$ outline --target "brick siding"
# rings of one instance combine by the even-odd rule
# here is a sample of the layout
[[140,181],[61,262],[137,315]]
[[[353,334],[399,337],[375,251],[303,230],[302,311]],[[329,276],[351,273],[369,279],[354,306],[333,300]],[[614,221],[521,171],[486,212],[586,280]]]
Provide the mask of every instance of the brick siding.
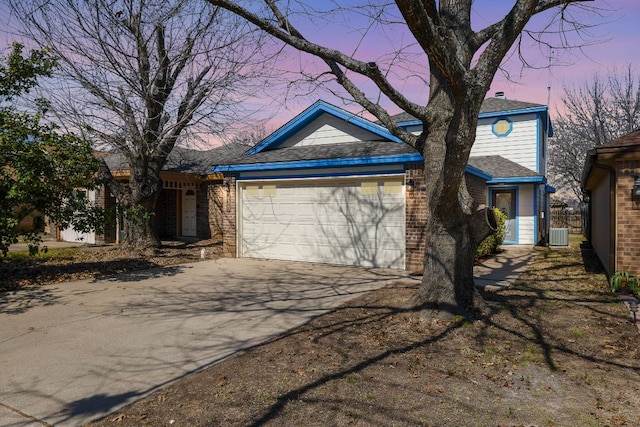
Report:
[[487,205],[487,201],[488,193],[486,182],[485,180],[476,176],[471,175],[467,173],[465,175],[465,179],[467,187],[467,190],[478,206]]
[[414,181],[413,189],[406,188],[406,238],[405,269],[409,271],[414,271],[423,269],[423,264],[425,249],[425,228],[427,215],[425,192],[419,188],[426,184],[424,172],[421,165],[417,165],[408,168],[404,175],[408,183],[410,179]]
[[640,160],[627,160],[625,161],[616,162],[617,183],[616,188],[616,228],[617,232],[616,241],[616,250],[617,256],[615,270],[624,268],[635,274],[640,274],[640,201],[633,201],[632,194],[635,177],[640,175]]
[[226,177],[224,182],[217,182],[209,186],[209,214],[208,212],[209,224],[212,238],[222,239],[223,247],[223,251],[226,256],[236,257],[236,182],[235,177]]
[[199,239],[212,239],[212,230],[209,223],[210,202],[211,198],[209,192],[212,190],[213,186],[205,182],[198,186],[196,193],[196,234]]

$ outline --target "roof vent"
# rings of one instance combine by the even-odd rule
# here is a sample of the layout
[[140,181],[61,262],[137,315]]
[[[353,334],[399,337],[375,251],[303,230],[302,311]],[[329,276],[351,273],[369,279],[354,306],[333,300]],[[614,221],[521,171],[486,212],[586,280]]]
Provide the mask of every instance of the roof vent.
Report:
[[499,92],[495,92],[495,98],[502,99],[506,99],[505,93],[502,91],[497,91]]

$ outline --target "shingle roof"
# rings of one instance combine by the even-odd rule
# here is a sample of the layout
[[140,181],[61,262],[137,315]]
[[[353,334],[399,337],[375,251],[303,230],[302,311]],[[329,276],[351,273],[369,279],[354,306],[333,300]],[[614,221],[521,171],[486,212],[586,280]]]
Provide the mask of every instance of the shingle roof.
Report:
[[[488,98],[483,101],[480,111],[480,113],[489,113],[506,111],[521,110],[532,108],[537,108],[544,107],[544,105],[534,103],[498,98]],[[405,112],[402,112],[391,117],[397,122],[404,122],[416,120],[415,117]]]
[[376,141],[374,142],[356,142],[337,144],[332,144],[301,146],[297,146],[272,150],[267,150],[251,155],[241,155],[234,158],[227,158],[225,162],[215,161],[215,165],[249,164],[260,163],[272,163],[324,159],[351,158],[386,156],[417,153],[416,149],[405,143],[398,143],[390,141]]
[[468,164],[490,174],[495,178],[502,178],[540,176],[538,173],[519,164],[497,155],[491,156],[475,156],[469,158]]
[[640,129],[634,131],[622,136],[612,140],[597,147],[595,149],[604,148],[628,147],[633,146],[640,145]]
[[[169,171],[205,175],[210,173],[212,164],[219,164],[219,162],[226,162],[239,156],[251,147],[240,144],[227,144],[213,149],[204,151],[180,147],[174,147],[167,158],[162,168],[163,171]],[[125,157],[122,153],[113,153],[105,155],[105,160],[108,166],[112,170],[129,170],[130,167]]]

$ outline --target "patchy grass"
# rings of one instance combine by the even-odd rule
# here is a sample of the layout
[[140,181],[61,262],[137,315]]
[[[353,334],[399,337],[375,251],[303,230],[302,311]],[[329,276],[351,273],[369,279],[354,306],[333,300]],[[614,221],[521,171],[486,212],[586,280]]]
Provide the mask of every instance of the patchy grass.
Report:
[[280,337],[159,390],[145,398],[91,425],[95,427],[130,426],[465,426],[640,426],[640,335],[623,305],[608,289],[606,278],[598,269],[592,254],[581,250],[578,239],[572,235],[571,249],[554,249],[539,255],[512,289],[485,295],[488,307],[486,317],[471,324],[456,322],[425,322],[404,306],[416,289],[406,285],[396,285],[367,294]]

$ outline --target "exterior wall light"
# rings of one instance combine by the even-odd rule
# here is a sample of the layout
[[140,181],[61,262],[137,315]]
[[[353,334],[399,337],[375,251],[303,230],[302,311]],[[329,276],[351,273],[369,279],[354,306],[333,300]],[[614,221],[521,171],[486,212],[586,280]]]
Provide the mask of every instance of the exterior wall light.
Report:
[[636,199],[640,199],[640,176],[636,176],[634,180],[633,192],[632,195],[634,200]]

